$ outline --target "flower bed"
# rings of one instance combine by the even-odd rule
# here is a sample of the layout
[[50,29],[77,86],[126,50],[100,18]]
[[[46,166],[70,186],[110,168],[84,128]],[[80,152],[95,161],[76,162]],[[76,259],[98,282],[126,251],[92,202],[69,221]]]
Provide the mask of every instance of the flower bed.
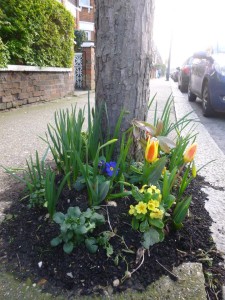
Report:
[[[210,238],[209,228],[210,222],[208,215],[203,208],[204,196],[199,189],[200,178],[195,182],[197,172],[194,163],[197,147],[196,136],[191,133],[182,137],[182,129],[191,122],[187,116],[175,124],[169,123],[169,113],[172,101],[169,99],[162,116],[157,118],[154,125],[145,122],[134,120],[132,125],[134,135],[131,129],[122,136],[118,158],[112,155],[119,136],[119,130],[123,116],[122,112],[113,136],[106,141],[101,140],[101,112],[96,111],[93,115],[88,114],[88,128],[86,132],[82,131],[84,119],[84,111],[69,110],[56,112],[54,125],[48,125],[45,140],[54,158],[54,168],[46,164],[45,159],[47,152],[41,159],[36,151],[36,157],[28,160],[22,176],[15,174],[15,170],[5,169],[26,185],[27,193],[25,199],[10,210],[11,217],[0,233],[4,239],[3,252],[10,248],[5,261],[16,272],[20,271],[25,277],[31,276],[33,281],[48,290],[57,292],[60,284],[60,291],[77,295],[82,294],[101,294],[110,286],[116,291],[121,291],[127,288],[142,290],[162,274],[170,274],[171,266],[187,260],[203,260],[208,267],[207,272],[211,274],[214,267],[222,273],[219,263],[220,259]],[[137,161],[129,155],[129,149],[136,141],[142,146],[143,160]],[[173,141],[168,136],[173,130],[179,133]],[[213,280],[214,286],[209,289],[212,294],[218,289]],[[10,232],[10,239],[6,238]]]

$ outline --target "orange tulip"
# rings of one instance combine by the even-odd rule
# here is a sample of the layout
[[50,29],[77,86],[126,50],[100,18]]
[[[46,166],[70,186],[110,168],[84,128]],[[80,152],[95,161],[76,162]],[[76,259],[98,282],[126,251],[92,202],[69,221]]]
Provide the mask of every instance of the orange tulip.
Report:
[[145,152],[145,157],[146,161],[150,163],[154,162],[157,158],[158,154],[158,149],[159,141],[155,138],[150,139],[150,137],[147,142],[147,144]]
[[184,162],[187,163],[192,162],[194,159],[197,149],[197,143],[193,143],[186,151],[184,154],[183,159],[184,157]]

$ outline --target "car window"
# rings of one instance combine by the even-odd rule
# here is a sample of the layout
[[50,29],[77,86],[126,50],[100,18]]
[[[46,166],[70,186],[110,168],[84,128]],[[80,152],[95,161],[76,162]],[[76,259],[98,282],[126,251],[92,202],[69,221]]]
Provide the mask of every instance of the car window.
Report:
[[193,57],[190,57],[188,61],[188,63],[190,66],[193,62]]
[[197,58],[193,58],[192,64],[194,65],[195,64],[199,64],[201,61],[201,59]]

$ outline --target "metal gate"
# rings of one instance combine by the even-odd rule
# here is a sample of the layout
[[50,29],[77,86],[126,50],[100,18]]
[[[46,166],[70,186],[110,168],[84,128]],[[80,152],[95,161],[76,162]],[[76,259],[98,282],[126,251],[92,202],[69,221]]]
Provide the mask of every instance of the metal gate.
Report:
[[83,72],[82,70],[83,66],[83,62],[82,53],[75,53],[75,61],[74,65],[75,75],[74,73],[75,81],[75,88],[80,88],[80,90],[83,86]]

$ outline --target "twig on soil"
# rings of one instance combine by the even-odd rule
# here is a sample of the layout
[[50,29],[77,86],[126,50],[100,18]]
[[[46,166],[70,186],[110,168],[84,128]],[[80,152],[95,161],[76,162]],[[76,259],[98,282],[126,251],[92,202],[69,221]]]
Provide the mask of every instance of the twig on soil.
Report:
[[170,271],[157,260],[156,261],[162,268],[168,272],[172,280],[176,281],[180,278],[179,277]]
[[109,216],[109,214],[107,206],[106,206],[105,210],[107,215],[107,219],[111,232],[115,234],[114,235],[118,237],[120,240],[121,238],[121,241],[125,246],[128,251],[130,251],[130,250],[125,241],[124,238],[118,235],[114,232],[112,227],[111,224]]
[[19,257],[17,253],[16,254],[18,261],[18,263],[20,271],[21,271],[21,265]]
[[132,270],[131,275],[134,273],[143,265],[144,261],[145,249],[143,249],[142,256],[142,261],[141,262],[136,269]]
[[114,232],[110,222],[108,210],[107,206],[106,206],[107,220],[111,231]]

